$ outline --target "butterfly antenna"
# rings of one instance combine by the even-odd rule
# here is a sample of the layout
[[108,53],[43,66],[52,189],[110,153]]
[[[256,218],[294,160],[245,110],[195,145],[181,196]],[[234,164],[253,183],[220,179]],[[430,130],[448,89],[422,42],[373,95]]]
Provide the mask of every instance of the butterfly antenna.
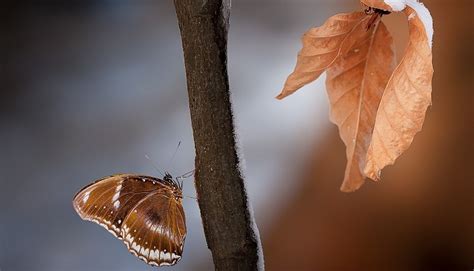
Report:
[[150,161],[154,168],[163,176],[165,176],[165,175],[157,166],[156,162],[155,162],[146,154],[145,153],[145,158]]
[[171,166],[173,161],[174,161],[174,159],[176,155],[181,144],[181,141],[179,141],[173,154],[169,162],[168,163],[169,166]]

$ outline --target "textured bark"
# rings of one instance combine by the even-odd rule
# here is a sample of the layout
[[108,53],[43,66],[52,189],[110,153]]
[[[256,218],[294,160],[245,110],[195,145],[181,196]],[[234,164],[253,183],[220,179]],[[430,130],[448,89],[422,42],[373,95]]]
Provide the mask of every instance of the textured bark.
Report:
[[240,171],[234,130],[227,71],[227,38],[230,10],[230,0],[175,0],[174,2],[181,32],[185,63],[190,108],[196,152],[196,170],[195,175],[198,200],[208,246],[212,253],[216,270],[259,270],[259,241],[258,236],[248,204],[243,178]]

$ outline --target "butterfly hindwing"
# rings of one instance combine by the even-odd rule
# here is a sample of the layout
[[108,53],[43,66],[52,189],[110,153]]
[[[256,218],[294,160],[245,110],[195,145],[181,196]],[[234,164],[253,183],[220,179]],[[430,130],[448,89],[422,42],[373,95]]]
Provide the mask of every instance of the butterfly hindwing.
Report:
[[179,261],[182,254],[184,241],[186,234],[185,218],[180,198],[175,198],[171,190],[159,191],[148,196],[138,203],[125,220],[122,227],[122,232],[123,240],[131,252],[149,264],[158,266],[165,265],[172,265]]
[[129,174],[120,174],[107,177],[99,180],[79,191],[74,198],[73,203],[75,209],[82,219],[92,221],[104,227],[116,237],[124,242],[129,251],[150,265],[173,265],[181,258],[186,231],[184,211],[182,207],[182,201],[181,187],[172,181],[172,177],[168,174],[163,180],[153,177]]

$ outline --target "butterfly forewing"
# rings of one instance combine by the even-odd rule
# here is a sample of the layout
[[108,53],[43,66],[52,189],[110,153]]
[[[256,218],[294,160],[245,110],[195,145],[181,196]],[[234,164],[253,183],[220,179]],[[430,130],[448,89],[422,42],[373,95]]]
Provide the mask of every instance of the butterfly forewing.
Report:
[[125,243],[131,252],[149,264],[158,266],[163,265],[173,265],[181,258],[186,231],[184,212],[180,200],[175,198],[170,190],[157,192],[148,196],[136,205],[133,211],[128,215],[123,224],[121,234]]
[[74,197],[73,204],[75,209],[82,219],[92,221],[102,226],[118,238],[124,241],[131,252],[146,262],[152,265],[171,265],[177,262],[181,256],[186,231],[184,213],[181,203],[181,198],[176,197],[176,190],[180,196],[180,189],[168,182],[152,177],[127,174],[119,174],[101,179],[84,188]]
[[157,185],[154,185],[152,180],[146,181],[142,181],[147,179],[135,175],[121,174],[108,177],[97,181],[81,190],[74,199],[73,203],[76,210],[83,219],[95,222],[104,227],[117,237],[120,237],[120,226],[126,216],[134,205],[147,195],[157,189]]

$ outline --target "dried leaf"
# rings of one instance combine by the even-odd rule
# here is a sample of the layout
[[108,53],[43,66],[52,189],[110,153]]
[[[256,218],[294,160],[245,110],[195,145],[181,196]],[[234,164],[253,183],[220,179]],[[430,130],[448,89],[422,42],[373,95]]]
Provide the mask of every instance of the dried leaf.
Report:
[[396,158],[402,154],[410,145],[416,133],[421,130],[427,108],[431,103],[431,86],[433,71],[430,35],[425,28],[426,23],[421,20],[419,15],[409,6],[404,11],[409,19],[409,42],[404,57],[394,72],[388,84],[379,106],[371,142],[368,150],[364,172],[366,176],[375,180],[379,180],[381,170],[387,165],[393,164]]
[[367,25],[371,20],[371,16],[366,16],[348,36],[341,47],[344,54],[327,70],[327,78],[326,82],[328,95],[331,105],[331,121],[338,125],[340,135],[346,146],[347,163],[344,180],[341,187],[341,191],[354,191],[362,185],[365,177],[363,173],[367,151],[369,146],[378,106],[388,81],[395,67],[395,56],[393,50],[393,39],[384,24],[380,22],[368,29]]
[[291,94],[303,86],[317,79],[329,66],[333,64],[336,59],[340,54],[341,45],[346,38],[362,20],[367,17],[363,12],[353,12],[334,15],[327,20],[322,26],[310,29],[303,35],[302,39],[303,47],[298,54],[296,66],[292,74],[289,75],[282,91],[276,98],[282,99]]
[[[288,77],[283,90],[277,98],[281,99],[293,93],[301,87],[319,77],[324,70],[328,72],[326,84],[331,106],[331,119],[339,128],[340,135],[346,146],[347,163],[344,181],[341,187],[341,191],[354,191],[363,184],[365,177],[377,180],[381,171],[386,165],[393,164],[396,158],[408,148],[417,132],[421,130],[427,108],[431,103],[431,82],[433,73],[431,47],[433,33],[432,18],[427,8],[416,0],[362,0],[361,2],[375,9],[369,10],[370,14],[360,13],[341,14],[332,17],[321,27],[312,29],[303,36],[303,48],[300,52],[294,72]],[[393,41],[388,31],[379,18],[387,13],[380,10],[403,11],[407,14],[409,22],[410,40],[403,59],[394,71],[394,62]]]

